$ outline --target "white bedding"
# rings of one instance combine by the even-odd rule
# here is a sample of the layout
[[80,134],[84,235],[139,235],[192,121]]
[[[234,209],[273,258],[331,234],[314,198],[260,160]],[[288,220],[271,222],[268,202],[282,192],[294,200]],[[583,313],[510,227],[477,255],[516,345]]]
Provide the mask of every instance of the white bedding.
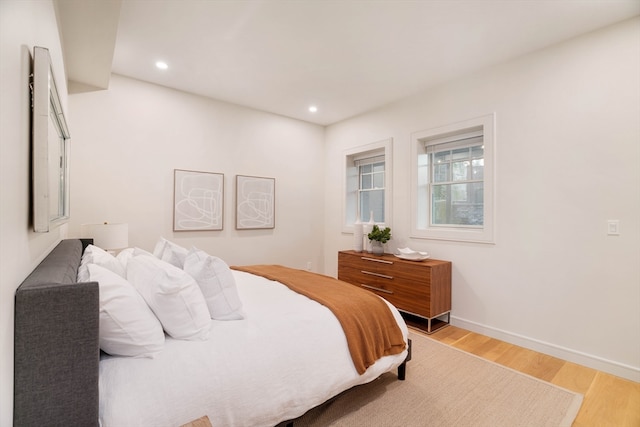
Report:
[[[276,282],[235,270],[233,272],[246,317],[242,320],[224,321],[212,320],[210,338],[206,341],[182,341],[167,337],[164,349],[154,359],[104,356],[100,363],[100,420],[102,427],[167,426],[175,427],[206,415],[215,427],[232,426],[274,426],[283,421],[293,419],[352,386],[368,382],[400,365],[407,356],[406,350],[400,354],[381,358],[362,375],[358,375],[351,359],[341,326],[330,310]],[[407,328],[398,311],[389,304],[407,341]]]

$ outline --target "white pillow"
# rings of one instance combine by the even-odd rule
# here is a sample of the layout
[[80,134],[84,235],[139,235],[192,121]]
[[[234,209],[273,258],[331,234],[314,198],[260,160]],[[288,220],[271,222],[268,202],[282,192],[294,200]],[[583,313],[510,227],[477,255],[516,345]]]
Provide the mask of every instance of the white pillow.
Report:
[[238,294],[234,277],[228,265],[221,259],[210,255],[203,251],[196,248],[192,248],[186,257],[184,264],[184,270],[194,278],[198,284],[206,300],[209,311],[213,319],[222,320],[238,320],[244,318],[241,301]]
[[179,268],[183,267],[185,258],[188,252],[188,250],[176,244],[161,237],[157,243],[154,249],[153,253],[157,258],[169,263]]
[[120,262],[122,266],[125,271],[125,278],[126,276],[126,271],[128,262],[132,257],[140,255],[144,255],[154,257],[152,253],[138,247],[131,247],[133,248],[128,248],[121,251],[115,258]]
[[163,349],[165,337],[161,324],[151,311],[142,297],[130,283],[123,278],[107,269],[95,264],[89,264],[88,269],[90,281],[97,281],[99,285],[100,304],[99,325],[99,343],[102,350],[112,355],[140,357],[153,357]]
[[177,339],[198,340],[207,340],[211,323],[210,316],[204,296],[194,279],[181,269],[154,257],[142,254],[135,256],[128,261],[127,268],[127,278],[142,296],[161,323],[165,331],[171,336]]
[[99,247],[92,245],[88,245],[84,251],[81,259],[81,263],[79,267],[77,276],[78,282],[89,282],[89,273],[86,267],[90,264],[97,264],[115,273],[124,278],[126,275],[126,271],[120,262],[112,255]]
[[141,255],[153,257],[155,256],[152,253],[138,247],[135,247],[129,258]]
[[128,248],[123,250],[117,254],[116,258],[120,263],[125,271],[125,278],[126,276],[126,268],[129,258],[130,260],[133,256],[135,248]]

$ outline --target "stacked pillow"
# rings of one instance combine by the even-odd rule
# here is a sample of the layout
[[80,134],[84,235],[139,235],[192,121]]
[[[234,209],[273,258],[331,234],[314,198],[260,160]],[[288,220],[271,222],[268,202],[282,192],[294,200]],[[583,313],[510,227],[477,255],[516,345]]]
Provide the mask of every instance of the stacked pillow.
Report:
[[190,251],[161,237],[155,247],[153,253],[156,257],[182,269],[195,279],[203,293],[212,319],[221,320],[239,320],[244,318],[241,301],[238,295],[235,280],[230,268],[222,259],[212,256],[194,247]]
[[127,278],[142,296],[161,323],[165,331],[174,338],[192,340],[207,339],[210,326],[210,315],[202,292],[193,278],[182,270],[153,256],[143,253],[134,252],[134,256],[127,263]]
[[185,259],[184,266],[184,270],[195,279],[203,293],[210,313],[212,318],[218,320],[239,320],[245,318],[242,309],[242,304],[238,294],[234,277],[228,265],[221,259],[210,255],[203,251],[193,247],[188,253]]
[[122,277],[126,277],[126,271],[124,266],[112,255],[97,246],[89,245],[83,253],[77,275],[78,282],[89,282],[89,276],[88,265],[93,264],[99,265],[117,274]]
[[188,251],[184,248],[174,243],[169,241],[164,238],[160,238],[155,247],[153,253],[154,256],[179,268],[183,267],[185,259],[187,255]]
[[165,338],[162,326],[141,295],[121,276],[97,264],[88,264],[88,271],[90,280],[99,282],[100,298],[99,331],[99,342],[101,350],[113,355],[141,357],[153,357],[162,350]]
[[100,348],[111,355],[142,357],[153,357],[162,350],[165,333],[176,339],[195,340],[208,340],[212,320],[237,320],[245,318],[232,272],[224,261],[195,248],[188,250],[161,237],[155,247],[153,254],[138,248],[125,249],[116,257],[91,244],[85,249],[78,272],[78,282],[97,281],[100,288]]

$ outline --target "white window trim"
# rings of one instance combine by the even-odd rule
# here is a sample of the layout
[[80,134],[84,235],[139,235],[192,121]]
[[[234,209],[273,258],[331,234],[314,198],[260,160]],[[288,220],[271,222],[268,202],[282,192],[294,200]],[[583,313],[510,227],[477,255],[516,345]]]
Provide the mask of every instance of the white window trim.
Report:
[[[391,208],[393,183],[392,178],[392,169],[393,159],[392,155],[393,147],[393,138],[387,139],[349,149],[343,150],[343,166],[342,171],[343,175],[342,190],[342,232],[353,234],[354,232],[353,220],[350,220],[347,210],[351,206],[348,199],[347,172],[348,168],[354,167],[354,161],[377,155],[384,151],[385,163],[385,204],[384,208],[385,214],[385,225],[391,227],[392,221],[392,212]],[[367,222],[370,218],[361,218],[361,221]]]
[[[416,238],[468,242],[486,243],[495,244],[495,157],[496,148],[495,139],[495,112],[487,115],[432,129],[411,133],[411,233],[410,237]],[[444,139],[451,135],[463,133],[467,130],[472,130],[482,128],[484,147],[484,211],[483,215],[484,223],[482,228],[447,227],[426,225],[418,228],[418,206],[420,202],[418,198],[418,155],[420,151],[424,151],[424,142],[439,139]]]

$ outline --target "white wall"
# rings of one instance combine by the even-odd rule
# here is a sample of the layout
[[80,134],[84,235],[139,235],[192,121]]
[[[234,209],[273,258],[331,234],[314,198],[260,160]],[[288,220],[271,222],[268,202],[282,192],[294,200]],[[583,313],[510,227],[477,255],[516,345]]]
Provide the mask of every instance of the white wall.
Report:
[[15,290],[28,274],[57,243],[64,235],[66,227],[59,228],[43,234],[33,233],[29,207],[30,174],[30,109],[29,76],[34,45],[49,48],[64,110],[68,113],[64,68],[54,7],[52,1],[15,1],[1,0],[0,5],[0,106],[0,349],[0,426],[12,426],[13,394],[13,356],[14,298]]
[[[325,132],[321,127],[206,99],[115,76],[109,90],[72,96],[67,103],[63,64],[53,4],[49,1],[1,0],[0,9],[0,319],[0,426],[12,425],[14,292],[17,286],[55,244],[68,233],[66,226],[46,234],[32,233],[29,218],[29,104],[28,81],[30,54],[34,45],[49,47],[71,130],[72,217],[68,235],[78,235],[81,222],[125,221],[130,224],[130,244],[150,249],[159,234],[221,255],[231,263],[278,262],[302,268],[311,260],[315,270],[336,274],[337,250],[351,247],[351,237],[341,234],[342,149],[394,137],[394,243],[430,251],[436,257],[454,261],[453,321],[466,327],[534,347],[639,380],[640,336],[640,120],[640,70],[638,20],[595,33],[449,84],[372,113],[329,127]],[[496,111],[497,117],[497,245],[464,244],[409,239],[409,147],[410,133]],[[225,225],[223,232],[172,233],[172,170],[176,168],[223,172],[226,178]],[[235,173],[276,177],[276,229],[268,231],[235,231],[233,224],[233,182]],[[620,219],[622,235],[606,237],[607,219]]]
[[[158,238],[163,236],[187,247],[194,245],[233,264],[278,263],[305,269],[309,261],[316,272],[323,268],[323,177],[324,127],[205,98],[114,75],[108,90],[70,95],[71,121],[71,201],[72,219],[69,225],[69,235],[79,236],[81,224],[107,221],[129,223],[129,245],[152,250]],[[223,173],[225,181],[224,208],[224,227],[223,231],[173,232],[173,169],[181,169]],[[276,227],[269,230],[235,230],[235,174],[276,178]]]
[[[343,150],[387,138],[394,138],[393,169],[393,247],[409,246],[453,262],[453,322],[460,326],[640,381],[640,247],[640,20],[636,19],[555,46],[430,90],[376,111],[328,127],[326,133],[326,216],[325,273],[336,274],[337,250],[351,248],[351,235],[341,234],[341,211]],[[497,153],[496,178],[496,245],[410,239],[410,133],[496,112]],[[620,219],[621,236],[606,236],[608,219]]]

